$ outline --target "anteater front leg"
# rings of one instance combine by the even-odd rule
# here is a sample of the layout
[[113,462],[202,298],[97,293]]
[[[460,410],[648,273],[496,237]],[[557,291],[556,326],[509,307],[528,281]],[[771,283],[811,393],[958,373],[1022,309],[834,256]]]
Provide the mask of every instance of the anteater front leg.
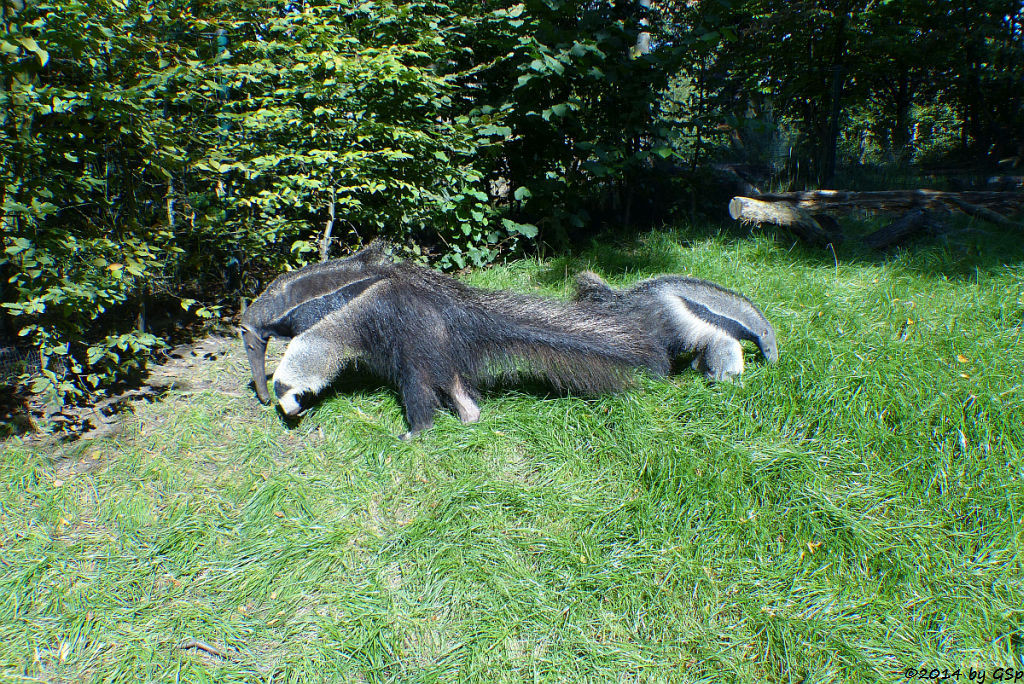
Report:
[[742,374],[744,367],[743,352],[741,344],[736,340],[724,334],[712,337],[706,347],[697,357],[692,364],[694,369],[702,373],[709,380],[717,382],[731,382]]
[[407,433],[400,435],[401,439],[408,440],[433,426],[433,416],[439,405],[438,398],[435,386],[426,370],[418,366],[416,362],[409,361],[403,364],[403,371],[399,380],[399,388],[410,429]]
[[351,359],[359,355],[356,339],[350,318],[341,312],[327,317],[303,333],[291,340],[282,359],[273,376],[273,384],[280,408],[286,415],[295,416],[303,412],[306,407],[303,403],[328,386],[338,375]]

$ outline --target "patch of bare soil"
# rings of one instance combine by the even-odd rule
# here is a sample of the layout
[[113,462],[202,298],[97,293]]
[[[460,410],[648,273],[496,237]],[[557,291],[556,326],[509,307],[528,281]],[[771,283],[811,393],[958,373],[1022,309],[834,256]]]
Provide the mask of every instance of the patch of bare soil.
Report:
[[[178,345],[164,352],[161,362],[150,365],[142,384],[84,406],[67,406],[55,413],[47,413],[41,403],[28,396],[12,399],[9,406],[0,407],[8,415],[0,416],[0,421],[16,427],[15,434],[28,432],[27,439],[69,441],[110,437],[119,433],[123,425],[123,415],[137,401],[155,401],[169,391],[187,394],[211,391],[230,396],[241,397],[252,392],[249,368],[241,343],[236,336],[216,332],[190,343]],[[268,351],[268,362],[274,363],[284,350],[271,345]],[[51,432],[39,430],[36,422],[48,423],[57,428]]]

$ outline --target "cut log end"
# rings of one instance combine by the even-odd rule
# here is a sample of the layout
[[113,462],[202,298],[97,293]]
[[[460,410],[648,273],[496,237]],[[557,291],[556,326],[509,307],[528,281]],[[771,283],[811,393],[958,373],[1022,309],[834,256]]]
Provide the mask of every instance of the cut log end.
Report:
[[746,223],[778,225],[789,230],[805,241],[818,245],[835,244],[841,241],[841,235],[831,233],[825,230],[815,217],[791,203],[778,201],[768,202],[746,197],[734,197],[729,204],[729,213],[732,218]]
[[738,197],[734,197],[729,203],[728,209],[730,217],[734,220],[742,220],[743,210],[743,206],[742,198]]

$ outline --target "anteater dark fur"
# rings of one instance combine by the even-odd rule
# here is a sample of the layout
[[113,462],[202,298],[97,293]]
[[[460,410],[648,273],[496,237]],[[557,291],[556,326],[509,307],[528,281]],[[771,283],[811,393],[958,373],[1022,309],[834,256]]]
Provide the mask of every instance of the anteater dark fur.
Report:
[[[351,362],[360,362],[398,387],[412,435],[431,427],[435,410],[448,403],[465,423],[479,419],[479,387],[495,378],[542,377],[556,388],[588,396],[621,389],[631,381],[634,369],[644,369],[657,376],[669,372],[668,354],[652,337],[604,306],[588,302],[571,302],[471,287],[430,269],[407,262],[392,262],[379,256],[358,254],[349,265],[336,263],[268,290],[249,308],[267,312],[298,309],[305,305],[291,290],[313,293],[308,301],[329,297],[332,309],[307,328],[292,322],[290,330],[294,335],[272,379],[282,412],[292,416],[301,413],[308,399],[329,385]],[[255,339],[276,325],[254,324],[255,316],[243,320],[243,334]],[[259,392],[262,356],[251,366]],[[313,315],[300,312],[284,316],[304,323]],[[261,314],[260,319],[277,320],[282,316]],[[308,279],[300,288],[293,284]]]

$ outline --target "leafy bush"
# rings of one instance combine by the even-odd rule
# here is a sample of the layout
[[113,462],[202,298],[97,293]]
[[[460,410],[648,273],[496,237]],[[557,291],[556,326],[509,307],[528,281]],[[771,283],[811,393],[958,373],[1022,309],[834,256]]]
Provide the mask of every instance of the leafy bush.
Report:
[[[632,59],[629,12],[586,9],[556,2],[484,9],[470,3],[328,3],[240,2],[203,7],[74,1],[69,3],[30,2],[19,10],[7,10],[8,37],[1,43],[4,117],[2,185],[3,239],[0,274],[10,286],[2,301],[6,327],[68,363],[45,369],[31,387],[56,402],[85,399],[138,372],[170,331],[145,316],[155,308],[191,309],[205,315],[237,293],[255,294],[275,271],[317,258],[335,243],[353,245],[378,234],[435,248],[440,267],[480,266],[538,235],[538,216],[554,238],[567,222],[580,225],[583,208],[605,184],[637,166],[650,105],[649,77],[657,71],[653,58]],[[581,28],[595,37],[575,39]]]
[[162,49],[154,30],[159,22],[153,15],[111,4],[74,2],[60,4],[28,3],[20,11],[7,7],[7,37],[0,44],[0,59],[3,164],[0,175],[3,239],[0,273],[6,284],[2,313],[19,335],[40,347],[44,356],[64,356],[66,363],[49,365],[31,386],[54,402],[80,399],[139,369],[150,351],[160,346],[162,340],[136,326],[141,301],[166,286],[164,280],[182,253],[172,232],[160,219],[160,199],[169,169],[181,155],[171,141],[171,123],[163,116],[148,60]]

